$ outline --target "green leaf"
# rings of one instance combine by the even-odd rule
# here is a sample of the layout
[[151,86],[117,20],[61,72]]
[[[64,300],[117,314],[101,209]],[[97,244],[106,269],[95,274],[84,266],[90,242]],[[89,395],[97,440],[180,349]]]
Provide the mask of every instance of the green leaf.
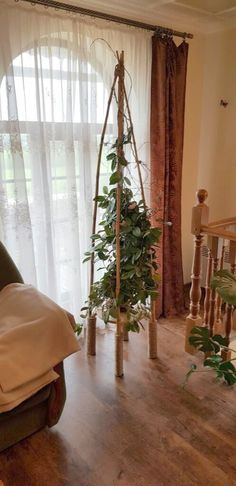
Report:
[[225,361],[219,365],[219,371],[223,373],[225,381],[231,386],[235,384],[236,380],[236,369],[232,362],[230,361]]
[[236,369],[235,367],[231,361],[224,361],[220,364],[219,369],[223,371],[224,370],[230,371],[229,370],[235,373],[236,373]]
[[231,386],[235,384],[236,380],[236,376],[234,374],[228,373],[224,373],[224,378],[225,380],[228,384],[229,385]]
[[212,340],[217,342],[220,346],[226,347],[228,346],[228,342],[227,338],[220,335],[214,335],[212,338]]
[[134,236],[139,237],[141,236],[141,231],[140,227],[136,226],[133,230],[132,233]]
[[91,258],[91,256],[88,256],[90,257],[85,257],[87,258],[83,259],[82,263],[84,263],[90,260]]
[[203,326],[195,326],[193,329],[192,327],[191,334],[202,336],[205,337],[209,337],[209,329],[207,327]]
[[107,195],[108,193],[108,188],[109,187],[105,186],[103,188],[103,193]]
[[135,332],[138,333],[140,332],[140,328],[138,323],[134,321],[135,322],[128,322],[125,326],[126,330],[129,331]]
[[99,243],[95,246],[94,246],[93,250],[94,248],[94,251],[101,250],[99,249],[104,249],[105,243],[104,241],[103,241]]
[[131,182],[129,178],[125,176],[124,178],[124,182],[125,181],[127,185],[131,186]]
[[212,352],[217,353],[221,350],[221,345],[217,342],[217,338],[214,342],[214,338],[211,338],[209,334],[209,329],[206,327],[197,327],[199,326],[192,328],[191,334],[193,334],[193,335],[189,337],[189,343],[196,348],[198,348],[200,351],[205,352],[214,351]]
[[116,159],[113,159],[111,164],[111,168],[112,172],[115,170],[117,162],[116,163]]
[[99,251],[98,252],[98,256],[100,260],[106,260],[110,257],[104,253],[105,252]]
[[77,323],[76,322],[76,326],[74,330],[75,334],[77,334],[78,337],[81,333],[83,328],[83,324]]
[[236,306],[236,277],[232,273],[227,270],[224,269],[219,271],[215,273],[211,281],[211,286],[214,290],[215,288],[223,300],[225,302],[229,304],[230,305]]
[[218,344],[213,342],[210,338],[204,339],[203,337],[202,339],[196,336],[190,336],[189,339],[189,343],[193,346],[199,349],[200,351],[205,352],[210,352],[212,351],[216,353],[220,351],[220,347]]
[[110,183],[110,185],[116,184],[116,183],[120,182],[120,181],[122,177],[120,172],[118,171],[115,172],[111,175],[109,183]]
[[142,254],[142,250],[140,249],[135,253],[134,258],[134,260],[137,261],[140,257]]
[[124,272],[121,276],[122,281],[123,280],[131,278],[135,275],[135,270],[131,270],[129,272],[125,273]]
[[218,355],[212,355],[204,360],[203,365],[208,367],[217,368],[222,361],[222,357]]
[[117,156],[118,155],[114,152],[111,153],[106,156],[106,158],[108,161],[111,160],[115,159]]
[[94,200],[95,201],[99,202],[103,202],[105,200],[105,196],[99,195],[95,197]]

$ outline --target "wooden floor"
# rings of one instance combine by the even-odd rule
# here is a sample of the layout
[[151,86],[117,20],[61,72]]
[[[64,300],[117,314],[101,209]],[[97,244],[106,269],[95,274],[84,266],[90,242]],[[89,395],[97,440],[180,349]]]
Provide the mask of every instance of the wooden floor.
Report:
[[200,373],[192,378],[186,390],[181,386],[190,363],[197,360],[183,353],[183,324],[176,320],[163,320],[159,325],[159,358],[151,361],[146,358],[146,333],[131,336],[130,342],[125,344],[125,378],[115,379],[113,365],[114,331],[98,334],[98,356],[87,358],[84,350],[66,361],[68,397],[65,409],[59,424],[51,430],[43,430],[0,455],[0,479],[4,481],[4,486],[160,486],[192,485],[217,486],[236,485],[236,388],[231,389],[216,383],[211,374]]

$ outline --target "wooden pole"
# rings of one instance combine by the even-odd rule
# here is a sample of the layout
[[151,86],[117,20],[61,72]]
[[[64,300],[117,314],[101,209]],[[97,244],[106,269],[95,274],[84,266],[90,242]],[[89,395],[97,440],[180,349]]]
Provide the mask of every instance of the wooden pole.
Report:
[[117,70],[118,72],[118,111],[117,115],[118,129],[117,152],[117,171],[120,177],[116,189],[116,290],[117,312],[116,344],[115,349],[115,362],[116,366],[115,373],[117,377],[123,377],[123,325],[121,320],[119,300],[120,294],[120,231],[121,209],[122,183],[122,166],[120,162],[124,155],[123,152],[124,117],[124,51],[121,51],[120,57],[117,52],[118,62]]
[[[105,136],[110,109],[118,74],[117,75],[117,70],[115,70],[113,82],[108,101],[106,113],[102,132],[101,137],[99,149],[97,166],[96,175],[95,198],[99,195],[99,182],[101,162]],[[96,355],[96,317],[91,315],[91,309],[87,321],[87,355]],[[90,293],[91,293],[93,282],[94,284],[94,253],[92,253],[90,264]],[[94,204],[93,213],[92,233],[93,235],[96,231],[97,211],[98,203],[95,199]],[[94,245],[94,239],[92,242],[92,248]]]
[[[118,75],[117,70],[115,70],[114,78],[111,90],[108,101],[105,119],[101,136],[100,144],[99,149],[97,166],[96,175],[95,198],[98,196],[99,192],[99,182],[101,163],[102,153],[104,144],[104,140],[106,132],[107,124],[110,111],[111,104]],[[96,231],[97,212],[98,204],[98,203],[95,199],[94,203],[93,218],[92,231],[93,235]],[[94,256],[93,254],[91,259],[90,276],[90,291],[94,281]],[[94,247],[94,242],[93,245]]]
[[[156,301],[151,301],[151,316],[148,323],[148,357],[151,359],[157,359],[157,329],[156,314],[155,305]],[[147,208],[145,196],[143,183],[140,165],[140,161],[138,155],[137,146],[135,137],[134,132],[132,119],[126,90],[124,87],[125,100],[130,124],[131,134],[134,151],[134,156],[137,168],[140,186],[142,198],[144,205],[145,209]],[[153,269],[152,274],[155,273]]]
[[145,209],[146,207],[146,203],[144,189],[143,183],[140,166],[140,162],[138,156],[137,146],[134,134],[132,118],[127,95],[126,90],[124,87],[124,92],[125,98],[128,114],[130,125],[132,139],[134,150],[135,161],[137,166],[138,173],[140,186],[141,190],[142,200],[143,198]]

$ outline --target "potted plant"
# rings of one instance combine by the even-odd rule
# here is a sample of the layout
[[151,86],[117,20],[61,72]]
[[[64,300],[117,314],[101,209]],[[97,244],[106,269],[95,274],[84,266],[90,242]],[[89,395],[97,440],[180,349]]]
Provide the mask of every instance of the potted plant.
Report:
[[[160,235],[160,228],[152,228],[150,220],[151,213],[146,204],[140,166],[129,105],[124,82],[124,52],[116,53],[118,63],[115,68],[113,83],[108,101],[107,109],[99,148],[96,181],[93,218],[92,241],[91,247],[86,254],[85,261],[90,259],[90,290],[87,305],[82,309],[88,314],[87,325],[87,350],[89,355],[96,355],[96,315],[100,313],[105,323],[111,320],[116,322],[115,350],[116,372],[117,377],[123,376],[123,346],[124,334],[129,330],[139,332],[142,319],[150,316],[148,323],[149,353],[149,358],[156,358],[156,322],[153,302],[157,299],[159,277],[157,273],[156,250]],[[99,195],[99,184],[101,161],[105,135],[111,102],[114,95],[117,105],[117,138],[107,156],[107,160],[111,165],[111,173],[108,186],[103,187],[103,191]],[[133,155],[140,186],[141,199],[135,198],[132,189],[132,183],[127,175],[130,171],[125,149],[129,146]],[[99,261],[103,274],[99,281],[94,280],[95,273],[94,268]],[[103,212],[102,220],[97,226],[97,210],[98,206]],[[114,92],[118,82],[117,94]]]
[[[203,363],[203,365],[207,371],[213,370],[215,372],[217,379],[223,379],[227,384],[233,386],[236,382],[236,368],[233,363],[236,358],[234,357],[230,359],[224,359],[221,354],[226,355],[235,350],[233,350],[229,347],[228,338],[220,335],[215,335],[211,336],[208,327],[194,327],[191,332],[191,335],[189,339],[190,344],[202,352],[207,353],[207,356]],[[215,273],[211,281],[211,287],[217,291],[224,302],[231,306],[236,307],[236,277],[230,272],[224,269]],[[196,364],[192,364],[190,369],[186,376],[186,381],[192,373],[198,371]]]
[[[159,273],[157,273],[156,250],[160,236],[160,229],[152,227],[150,222],[151,212],[143,200],[135,200],[131,187],[131,181],[124,173],[118,174],[117,169],[117,152],[113,150],[107,156],[107,160],[111,162],[111,174],[109,182],[110,187],[103,187],[103,193],[97,196],[95,200],[103,211],[103,217],[99,224],[100,229],[96,233],[91,235],[92,244],[91,249],[86,252],[84,262],[94,258],[94,263],[101,262],[100,270],[104,271],[103,275],[99,281],[93,283],[87,305],[81,309],[93,315],[99,314],[105,322],[114,321],[117,316],[117,307],[120,307],[123,321],[127,331],[139,332],[142,319],[150,316],[150,300],[156,300],[158,292]],[[120,212],[121,216],[120,225],[120,272],[121,278],[119,300],[116,299],[116,234],[115,230],[117,209],[116,190],[115,186],[119,180],[122,184]],[[124,138],[124,143],[130,143],[130,131]],[[128,162],[124,157],[122,164],[124,168],[128,168]],[[117,141],[111,148],[116,149]]]

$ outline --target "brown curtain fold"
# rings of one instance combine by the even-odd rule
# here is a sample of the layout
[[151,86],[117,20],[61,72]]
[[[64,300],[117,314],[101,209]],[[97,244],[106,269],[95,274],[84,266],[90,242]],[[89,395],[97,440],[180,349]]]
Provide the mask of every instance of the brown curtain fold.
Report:
[[152,39],[152,74],[151,97],[151,205],[154,210],[153,223],[158,226],[157,219],[165,222],[170,221],[172,226],[163,225],[163,230],[158,257],[159,270],[161,277],[160,294],[157,304],[157,315],[169,316],[181,314],[184,310],[183,279],[181,237],[181,193],[184,126],[185,93],[188,50],[188,44],[184,41],[177,47],[171,38],[161,38],[155,35]]

